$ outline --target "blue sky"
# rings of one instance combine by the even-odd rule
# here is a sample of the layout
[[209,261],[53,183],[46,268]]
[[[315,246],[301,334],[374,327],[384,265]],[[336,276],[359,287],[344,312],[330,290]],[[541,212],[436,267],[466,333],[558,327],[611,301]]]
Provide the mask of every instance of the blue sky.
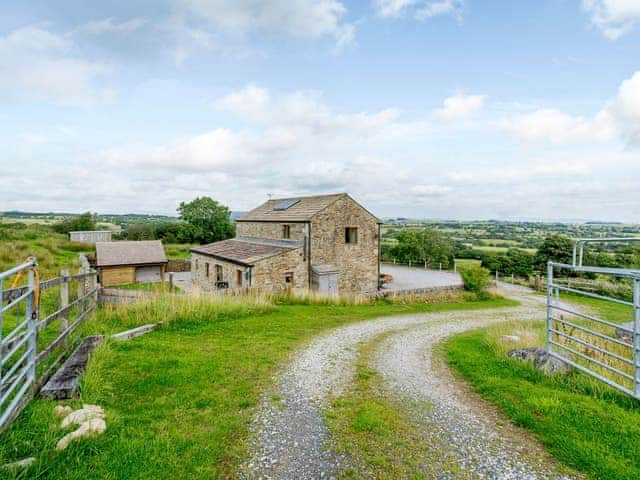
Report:
[[73,211],[174,213],[178,202],[207,194],[236,210],[247,210],[268,197],[347,191],[379,215],[469,219],[482,218],[598,219],[640,221],[640,0],[547,0],[520,2],[465,0],[380,0],[349,2],[342,0],[166,0],[94,2],[42,1],[3,2],[0,6],[0,141],[4,147],[0,175],[0,210]]

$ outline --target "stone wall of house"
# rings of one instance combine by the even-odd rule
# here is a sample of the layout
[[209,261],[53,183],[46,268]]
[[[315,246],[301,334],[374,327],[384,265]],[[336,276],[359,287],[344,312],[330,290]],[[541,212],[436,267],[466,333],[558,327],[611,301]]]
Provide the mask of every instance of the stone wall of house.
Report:
[[[378,232],[377,219],[349,197],[345,196],[318,213],[312,218],[311,231],[311,264],[329,263],[334,264],[339,268],[338,288],[340,292],[349,293],[362,293],[376,291],[378,286]],[[357,227],[358,241],[354,244],[345,243],[345,227]]]
[[[222,265],[223,281],[227,282],[230,289],[237,289],[249,286],[245,274],[248,268],[234,263],[216,259],[206,255],[193,252],[191,254],[191,272],[193,283],[199,287],[202,291],[213,291],[217,289],[216,286],[217,281],[215,265]],[[237,271],[241,271],[242,284],[238,284],[237,279]],[[209,266],[209,273],[207,277],[207,273],[207,263]]]
[[281,240],[283,239],[283,226],[288,224],[290,232],[290,240],[296,240],[300,241],[305,239],[307,225],[303,223],[294,223],[258,222],[236,222],[236,235],[240,236]]
[[[287,288],[304,288],[308,287],[308,266],[307,262],[304,258],[303,248],[297,248],[278,255],[271,256],[256,263],[253,269],[252,276],[252,284],[255,288],[269,290],[283,290]],[[288,273],[293,273],[293,285],[286,284],[285,275]]]
[[[304,259],[303,248],[298,248],[256,262],[251,272],[251,287],[262,290],[283,290],[290,287],[285,280],[285,275],[289,272],[293,273],[293,288],[303,288],[308,286],[308,274],[307,263]],[[223,267],[223,281],[227,282],[231,290],[249,287],[247,275],[248,268],[234,263],[225,261],[201,254],[192,251],[191,256],[191,273],[194,284],[204,291],[213,291],[217,289],[216,269],[215,264]],[[237,271],[242,271],[242,284],[237,283]],[[209,276],[206,275],[206,267],[209,263]]]

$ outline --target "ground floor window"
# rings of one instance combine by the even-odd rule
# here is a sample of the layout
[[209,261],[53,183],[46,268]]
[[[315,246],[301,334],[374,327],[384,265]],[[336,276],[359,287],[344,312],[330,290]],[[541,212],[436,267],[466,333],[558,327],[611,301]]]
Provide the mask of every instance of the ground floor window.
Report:
[[207,261],[205,264],[205,276],[208,278],[210,274],[210,265]]
[[243,271],[239,269],[237,269],[236,274],[236,282],[237,286],[242,286],[242,283]]
[[288,272],[286,273],[285,274],[285,283],[287,287],[289,287],[293,286],[294,280],[294,273],[292,272]]
[[222,265],[220,265],[216,264],[215,267],[216,278],[216,282],[223,282],[224,280],[223,269]]

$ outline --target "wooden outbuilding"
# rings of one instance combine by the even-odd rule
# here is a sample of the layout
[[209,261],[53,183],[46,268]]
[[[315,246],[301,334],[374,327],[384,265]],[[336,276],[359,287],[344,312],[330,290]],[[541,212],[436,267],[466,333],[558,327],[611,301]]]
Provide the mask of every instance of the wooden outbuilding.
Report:
[[167,259],[161,241],[156,240],[152,241],[134,241],[96,242],[96,267],[98,271],[100,284],[104,287],[142,282],[150,282],[163,281],[167,263]]

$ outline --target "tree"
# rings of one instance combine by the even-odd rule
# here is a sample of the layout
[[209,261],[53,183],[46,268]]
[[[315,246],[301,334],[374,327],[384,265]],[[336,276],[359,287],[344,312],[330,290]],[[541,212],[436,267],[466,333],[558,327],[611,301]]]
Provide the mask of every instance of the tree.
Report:
[[471,265],[460,269],[460,273],[463,281],[464,287],[467,290],[475,293],[479,293],[485,290],[489,283],[489,271],[481,266]]
[[53,227],[54,231],[61,233],[68,233],[72,231],[88,231],[95,230],[96,226],[96,222],[94,216],[89,212],[87,212],[77,216],[67,218],[54,224]]
[[191,226],[192,240],[199,243],[210,243],[230,238],[234,236],[235,232],[235,227],[230,218],[230,210],[225,206],[220,204],[209,197],[199,197],[188,203],[181,202],[177,210],[181,219]]
[[404,230],[400,231],[397,235],[397,244],[392,247],[391,252],[392,256],[404,263],[412,262],[417,263],[425,263],[429,264],[433,267],[442,263],[443,268],[447,268],[453,262],[453,246],[449,240],[444,237],[441,233],[433,229],[427,228],[420,231]]
[[572,240],[561,235],[554,234],[546,237],[542,244],[537,251],[535,264],[540,271],[546,271],[546,265],[548,261],[551,261],[570,264],[572,260],[573,244]]

